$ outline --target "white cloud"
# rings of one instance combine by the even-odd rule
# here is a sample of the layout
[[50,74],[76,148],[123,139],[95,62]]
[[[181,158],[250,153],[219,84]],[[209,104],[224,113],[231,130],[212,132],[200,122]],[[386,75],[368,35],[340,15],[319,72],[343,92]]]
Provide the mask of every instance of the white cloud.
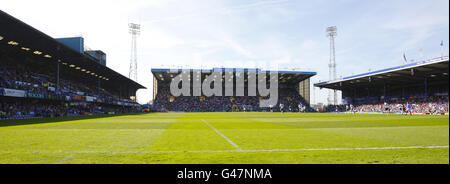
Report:
[[167,49],[175,46],[184,44],[185,42],[184,40],[177,37],[178,36],[170,35],[168,31],[164,31],[160,29],[151,27],[143,26],[139,40],[141,42],[140,45],[145,49],[143,50],[158,49]]
[[318,44],[317,41],[311,40],[305,40],[307,41],[303,41],[300,46],[300,49],[303,50],[310,51],[308,50],[313,50],[317,49]]
[[237,42],[228,38],[223,38],[222,40],[228,47],[232,49],[236,52],[244,56],[249,58],[253,57],[253,55],[250,51],[246,49],[241,45]]

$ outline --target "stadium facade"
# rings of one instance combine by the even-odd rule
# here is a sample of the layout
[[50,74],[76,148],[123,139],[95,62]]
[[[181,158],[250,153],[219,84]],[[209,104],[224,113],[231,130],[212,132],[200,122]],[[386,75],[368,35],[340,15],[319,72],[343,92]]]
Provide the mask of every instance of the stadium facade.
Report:
[[444,97],[448,98],[449,84],[449,56],[444,56],[436,58],[397,66],[371,72],[364,73],[346,77],[337,80],[318,83],[313,85],[317,87],[338,90],[342,91],[342,104],[355,104],[376,103],[388,101],[399,100],[416,99],[420,98],[426,100],[430,97]]
[[[101,60],[91,53],[86,53],[81,50],[70,47],[63,41],[55,39],[26,24],[4,12],[0,10],[0,97],[2,101],[0,111],[1,118],[34,114],[39,110],[46,109],[46,113],[63,109],[70,110],[72,114],[89,113],[95,112],[104,113],[111,111],[116,112],[125,112],[140,105],[135,102],[136,91],[145,87],[105,66],[106,58],[103,52],[97,52]],[[51,113],[51,116],[67,115],[67,111],[59,113]]]
[[[249,77],[256,76],[256,73],[265,72],[269,78],[270,73],[277,73],[278,91],[278,101],[277,105],[273,106],[272,110],[279,111],[278,104],[284,104],[286,110],[298,111],[298,105],[303,104],[309,112],[310,94],[310,78],[317,74],[314,72],[292,71],[263,71],[259,69],[235,68],[192,69],[179,69],[155,68],[151,70],[154,77],[153,84],[154,88],[153,95],[154,106],[160,111],[206,112],[210,112],[219,111],[223,112],[238,111],[269,111],[271,108],[264,108],[260,107],[259,100],[268,98],[258,93],[250,96],[249,82],[254,82],[254,85],[257,86],[257,80],[249,80]],[[188,79],[191,87],[190,94],[194,94],[194,81],[203,81],[214,74],[213,79],[220,79],[222,92],[220,96],[213,95],[209,96],[202,92],[196,95],[188,96],[181,95],[177,97],[170,93],[170,85],[174,78],[183,72],[188,73]],[[230,80],[233,85],[232,94],[226,93],[225,80]],[[242,77],[243,85],[243,91],[240,95],[236,90],[238,84],[237,79]],[[269,87],[269,80],[266,80]]]

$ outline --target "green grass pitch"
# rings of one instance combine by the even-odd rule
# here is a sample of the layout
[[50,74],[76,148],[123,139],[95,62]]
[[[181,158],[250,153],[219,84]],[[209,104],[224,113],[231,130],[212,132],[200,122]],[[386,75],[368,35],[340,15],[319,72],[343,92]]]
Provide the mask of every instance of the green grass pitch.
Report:
[[145,114],[88,118],[64,118],[33,120],[0,121],[0,163],[22,164],[26,163],[37,164],[104,164],[113,163],[136,164],[256,164],[320,164],[325,163],[338,164],[342,163],[349,164],[399,164],[403,163],[410,164],[422,163],[427,164],[449,164],[449,116],[421,116],[354,114],[247,113],[156,113]]

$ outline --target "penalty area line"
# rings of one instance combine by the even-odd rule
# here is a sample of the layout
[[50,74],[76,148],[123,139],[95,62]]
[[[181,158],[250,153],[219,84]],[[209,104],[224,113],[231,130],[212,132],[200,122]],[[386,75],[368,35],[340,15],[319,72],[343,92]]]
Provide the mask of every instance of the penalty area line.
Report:
[[220,135],[232,145],[238,149],[240,151],[244,150],[236,144],[223,134],[218,130],[209,124],[206,120],[202,119],[202,121],[206,124],[217,133]]
[[[0,150],[0,153],[65,153],[72,154],[93,153],[116,154],[135,154],[158,153],[224,153],[231,152],[229,153],[250,152],[290,152],[313,151],[334,151],[369,150],[388,150],[411,149],[445,149],[450,147],[448,146],[412,146],[408,147],[378,147],[356,148],[318,148],[306,149],[308,148],[302,149],[283,149],[261,150],[206,150],[202,150],[194,151],[196,150],[188,151],[4,151]],[[54,163],[60,163],[67,160],[72,158],[72,155],[71,155]]]

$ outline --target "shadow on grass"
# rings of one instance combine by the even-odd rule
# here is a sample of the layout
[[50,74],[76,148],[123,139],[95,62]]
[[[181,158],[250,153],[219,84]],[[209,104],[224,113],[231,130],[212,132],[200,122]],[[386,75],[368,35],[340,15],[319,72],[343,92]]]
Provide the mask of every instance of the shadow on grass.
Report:
[[0,127],[16,126],[21,125],[41,124],[48,123],[54,123],[67,121],[80,120],[94,119],[112,117],[117,117],[131,115],[144,115],[148,113],[130,113],[130,114],[110,115],[89,115],[85,116],[65,117],[46,118],[34,119],[28,119],[8,120],[0,120]]

